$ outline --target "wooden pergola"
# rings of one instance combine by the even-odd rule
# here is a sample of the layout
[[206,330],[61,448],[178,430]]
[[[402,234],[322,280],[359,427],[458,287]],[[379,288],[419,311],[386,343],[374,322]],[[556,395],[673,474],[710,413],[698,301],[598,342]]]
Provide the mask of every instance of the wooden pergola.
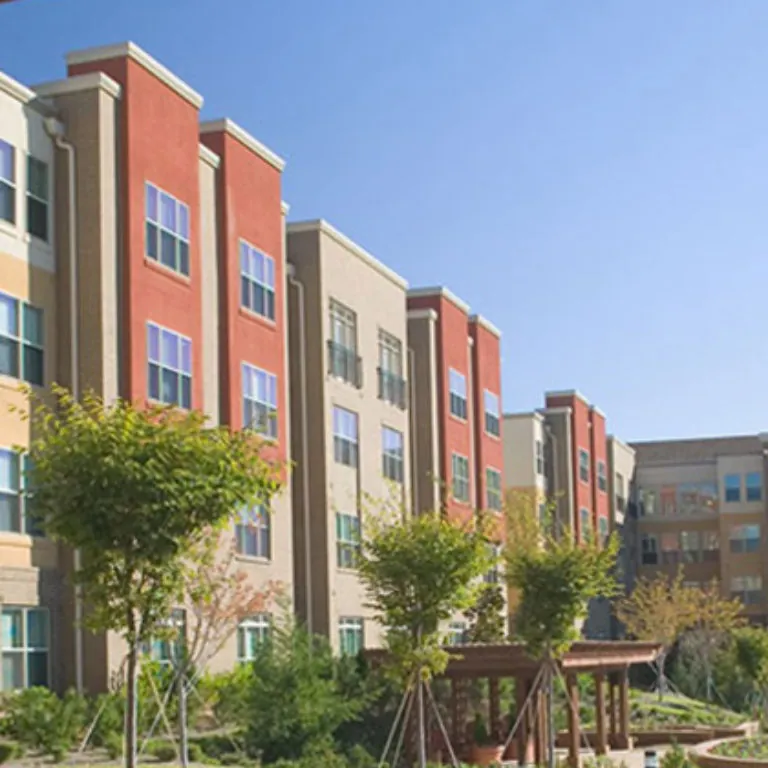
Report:
[[[509,759],[515,756],[520,764],[544,764],[546,760],[548,726],[544,696],[541,690],[533,691],[533,686],[541,667],[541,662],[530,658],[520,643],[463,645],[446,648],[452,656],[442,677],[451,681],[450,732],[452,742],[459,751],[466,751],[467,698],[466,693],[467,681],[487,678],[489,694],[488,730],[503,742],[506,736],[500,710],[499,681],[504,678],[514,678],[518,713],[522,710],[529,696],[534,695],[517,730],[515,747],[504,756]],[[631,665],[654,662],[662,647],[656,643],[621,641],[578,641],[557,664],[574,707],[568,707],[568,748],[570,765],[578,767],[581,736],[578,714],[578,697],[577,674],[592,674],[595,682],[596,736],[592,746],[598,755],[605,755],[609,748],[626,749],[630,746],[629,736],[630,724],[628,671]],[[365,656],[374,664],[385,662],[386,650],[369,650]]]

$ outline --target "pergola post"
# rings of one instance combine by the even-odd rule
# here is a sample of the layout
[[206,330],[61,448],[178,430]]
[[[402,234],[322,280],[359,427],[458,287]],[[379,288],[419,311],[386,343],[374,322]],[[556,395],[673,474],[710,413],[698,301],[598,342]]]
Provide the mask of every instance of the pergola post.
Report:
[[500,692],[499,679],[495,677],[488,678],[489,696],[489,733],[493,739],[498,739],[501,731],[500,724]]
[[[517,758],[519,766],[524,766],[528,763],[529,731],[529,725],[530,719],[527,712],[520,720],[517,735]],[[515,688],[517,711],[519,717],[525,706],[530,687],[528,679],[518,676],[515,680]]]
[[605,699],[604,676],[602,673],[595,673],[594,678],[596,695],[595,696],[596,718],[596,743],[595,747],[597,755],[607,755],[606,725],[605,720]]
[[546,714],[545,697],[540,685],[536,692],[535,699],[535,708],[534,710],[536,719],[534,753],[535,761],[537,766],[542,766],[546,764],[547,760],[546,754],[547,746],[546,738],[547,734],[546,727]]
[[451,735],[452,743],[455,745],[459,744],[459,717],[458,686],[456,678],[451,678],[450,684],[451,692]]
[[573,768],[579,768],[579,748],[580,740],[579,701],[577,680],[574,674],[571,673],[566,675],[566,694],[568,698],[567,704],[568,724],[568,764]]
[[625,666],[618,674],[619,682],[619,721],[618,725],[619,731],[617,737],[617,745],[619,749],[629,749],[629,733],[630,729],[629,714],[629,695],[628,670]]
[[612,747],[616,747],[617,728],[616,713],[616,695],[615,674],[609,673],[608,678],[609,700],[609,742]]

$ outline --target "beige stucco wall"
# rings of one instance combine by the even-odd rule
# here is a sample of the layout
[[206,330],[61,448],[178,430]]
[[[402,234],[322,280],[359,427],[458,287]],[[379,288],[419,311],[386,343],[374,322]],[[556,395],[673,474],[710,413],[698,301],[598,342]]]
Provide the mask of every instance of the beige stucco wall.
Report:
[[536,440],[544,442],[543,429],[543,417],[537,412],[516,414],[504,414],[502,424],[502,434],[504,457],[504,479],[507,487],[535,488],[545,492],[545,477],[536,472]]

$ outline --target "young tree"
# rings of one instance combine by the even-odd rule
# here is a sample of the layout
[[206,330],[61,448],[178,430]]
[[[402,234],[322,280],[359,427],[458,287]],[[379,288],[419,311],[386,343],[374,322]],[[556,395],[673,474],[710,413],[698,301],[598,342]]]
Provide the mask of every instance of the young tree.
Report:
[[86,622],[92,630],[120,632],[127,645],[126,765],[132,768],[136,763],[136,683],[140,648],[184,599],[186,555],[208,531],[224,524],[237,509],[269,497],[279,488],[279,469],[261,456],[259,438],[248,432],[232,432],[226,428],[206,428],[203,414],[155,407],[143,409],[122,400],[109,405],[89,393],[78,403],[64,390],[56,388],[53,405],[37,403],[32,414],[34,438],[30,447],[33,512],[49,536],[81,551],[81,562],[76,578],[83,587],[88,608]]
[[506,619],[505,612],[506,604],[501,585],[497,583],[488,583],[483,585],[475,602],[465,613],[469,623],[465,639],[470,643],[498,643],[503,642],[506,636]]
[[426,766],[426,742],[423,699],[423,683],[444,670],[449,658],[442,646],[440,624],[472,605],[480,586],[478,581],[491,565],[485,533],[480,526],[462,527],[448,520],[438,512],[391,520],[384,518],[366,520],[367,530],[362,545],[359,572],[368,594],[369,604],[387,630],[387,645],[401,679],[409,684],[416,681],[420,766]]
[[641,578],[630,595],[617,602],[616,609],[617,618],[624,624],[627,634],[638,640],[656,642],[662,646],[662,650],[655,663],[659,699],[662,700],[667,687],[665,666],[670,651],[682,634],[694,625],[697,619],[696,610],[699,601],[695,591],[684,587],[682,569],[679,569],[675,577],[670,579],[664,574],[660,573],[652,580]]

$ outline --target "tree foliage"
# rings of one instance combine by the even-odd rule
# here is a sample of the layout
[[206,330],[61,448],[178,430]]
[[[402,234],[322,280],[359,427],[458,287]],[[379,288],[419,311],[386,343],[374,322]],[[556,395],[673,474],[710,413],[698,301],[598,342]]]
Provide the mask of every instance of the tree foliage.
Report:
[[505,614],[506,604],[501,585],[497,583],[483,584],[476,601],[465,613],[469,623],[466,639],[470,643],[502,643],[506,636],[507,618]]

